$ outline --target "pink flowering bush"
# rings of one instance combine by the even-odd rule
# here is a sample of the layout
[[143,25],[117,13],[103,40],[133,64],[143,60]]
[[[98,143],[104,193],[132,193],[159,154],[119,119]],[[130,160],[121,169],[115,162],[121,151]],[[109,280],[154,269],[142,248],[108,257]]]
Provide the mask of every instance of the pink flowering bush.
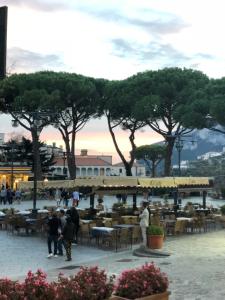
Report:
[[112,294],[113,290],[115,295],[126,298],[133,299],[163,292],[167,290],[168,286],[168,281],[167,276],[152,263],[150,264],[146,264],[140,268],[124,271],[118,279],[115,287],[114,282],[115,276],[107,277],[105,270],[99,270],[98,267],[81,267],[76,275],[68,277],[64,277],[61,273],[59,276],[57,282],[50,283],[47,281],[46,274],[40,270],[35,273],[29,271],[24,281],[23,282],[13,281],[9,279],[0,279],[0,300],[73,300],[104,300],[109,299]]
[[20,284],[16,281],[13,281],[7,278],[3,278],[5,279],[0,279],[0,300],[20,300],[24,299],[24,294]]
[[21,283],[17,281],[13,281],[9,279],[0,279],[0,300],[41,300],[54,300],[56,291],[52,283],[49,284],[46,279],[46,274],[39,270],[35,274],[29,271],[25,280]]
[[165,273],[161,272],[160,269],[156,267],[153,263],[148,263],[150,264],[146,264],[139,268],[124,271],[120,276],[117,281],[114,291],[115,295],[126,298],[133,299],[148,296],[153,294],[162,293],[166,291],[168,287],[168,279]]
[[73,277],[66,278],[60,275],[59,280],[57,284],[57,299],[70,300],[89,300],[87,299],[96,300],[103,300],[109,298],[111,295],[113,290],[114,284],[113,285],[114,276],[112,276],[108,279],[106,274],[104,270],[99,270],[98,267],[91,267],[89,268],[85,267],[81,267],[79,272]]
[[52,283],[48,283],[47,280],[47,276],[43,271],[39,270],[38,269],[36,273],[31,273],[33,272],[29,271],[25,280],[21,285],[24,292],[24,299],[31,300],[39,300],[37,299],[46,300],[53,300],[55,299],[55,295],[56,289],[54,289],[54,285]]

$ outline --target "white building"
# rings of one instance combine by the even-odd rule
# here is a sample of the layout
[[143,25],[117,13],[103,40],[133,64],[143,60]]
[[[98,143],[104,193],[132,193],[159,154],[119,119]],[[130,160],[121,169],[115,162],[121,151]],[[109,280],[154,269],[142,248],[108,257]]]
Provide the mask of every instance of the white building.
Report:
[[[76,173],[77,177],[96,176],[126,176],[126,172],[123,163],[112,165],[112,156],[102,155],[88,155],[88,151],[86,149],[82,149],[80,155],[75,155],[76,167]],[[52,173],[53,176],[64,176],[69,174],[66,158],[66,156],[60,155],[55,158],[56,164],[53,166],[54,170]],[[133,176],[145,176],[145,166],[135,163],[134,164],[132,170]]]
[[[131,168],[132,173],[132,177],[133,176],[143,177],[146,176],[146,169],[144,165],[143,164],[135,163],[134,162],[132,169]],[[126,170],[123,163],[122,162],[120,163],[114,164],[112,167],[112,175],[121,176],[126,176]]]
[[202,160],[207,160],[214,157],[220,156],[223,154],[220,152],[208,152],[204,154],[197,157],[197,159]]

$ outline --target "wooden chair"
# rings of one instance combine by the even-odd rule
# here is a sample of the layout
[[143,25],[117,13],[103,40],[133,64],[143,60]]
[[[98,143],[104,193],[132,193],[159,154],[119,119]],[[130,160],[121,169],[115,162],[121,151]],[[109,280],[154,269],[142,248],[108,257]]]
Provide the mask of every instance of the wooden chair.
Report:
[[90,243],[91,237],[90,233],[90,229],[89,224],[85,224],[81,223],[78,237],[80,237],[81,244],[82,243],[87,242],[85,243]]
[[120,228],[118,231],[118,248],[123,248],[123,247],[127,248],[129,245],[131,249],[132,247],[132,229],[124,228]]
[[102,248],[106,249],[113,250],[115,249],[117,252],[118,246],[118,230],[114,230],[109,233],[105,234],[102,234],[101,237],[99,245]]
[[139,225],[137,225],[133,227],[132,232],[132,243],[139,243],[141,240],[141,229]]

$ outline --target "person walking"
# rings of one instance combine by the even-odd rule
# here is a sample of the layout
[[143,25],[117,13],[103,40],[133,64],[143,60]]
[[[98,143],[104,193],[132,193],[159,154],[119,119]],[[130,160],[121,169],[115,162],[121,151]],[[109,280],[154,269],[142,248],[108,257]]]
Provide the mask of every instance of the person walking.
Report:
[[139,216],[140,220],[140,224],[142,235],[143,242],[142,245],[144,247],[148,246],[147,245],[147,243],[146,230],[149,225],[149,214],[148,207],[149,203],[147,202],[143,202],[142,204],[143,210],[141,214]]
[[66,223],[64,227],[61,235],[60,238],[61,240],[62,238],[63,242],[66,252],[67,257],[66,261],[70,261],[72,260],[71,253],[72,243],[74,235],[74,225],[70,216],[68,215],[66,219]]
[[13,193],[10,187],[9,189],[8,187],[6,197],[9,205],[13,203]]
[[57,188],[55,191],[55,194],[56,206],[59,207],[61,202],[61,193],[60,189]]
[[73,200],[72,205],[73,206],[77,207],[79,204],[79,196],[80,198],[79,193],[78,191],[74,191],[72,194],[72,202]]
[[15,194],[15,198],[18,204],[22,203],[21,202],[21,191],[18,189],[16,189]]
[[80,217],[79,219],[79,214],[76,208],[75,207],[71,207],[70,209],[70,213],[71,219],[74,225],[74,233],[73,242],[76,246],[78,242],[78,237],[79,225]]
[[[59,213],[60,222],[61,222],[60,232],[61,234],[65,226],[66,222],[66,217],[65,212],[62,208]],[[59,256],[63,256],[63,241],[60,237],[58,240],[58,245],[57,243],[58,249],[58,254]]]
[[47,223],[48,227],[48,236],[47,240],[48,244],[48,250],[49,254],[48,254],[47,258],[51,258],[53,256],[52,249],[52,241],[54,245],[54,257],[57,257],[57,244],[59,236],[60,228],[61,228],[61,224],[60,220],[55,212],[53,212],[52,215],[53,216],[49,218]]
[[4,186],[3,184],[2,187],[0,194],[0,199],[1,205],[3,203],[5,206],[6,202],[7,191]]

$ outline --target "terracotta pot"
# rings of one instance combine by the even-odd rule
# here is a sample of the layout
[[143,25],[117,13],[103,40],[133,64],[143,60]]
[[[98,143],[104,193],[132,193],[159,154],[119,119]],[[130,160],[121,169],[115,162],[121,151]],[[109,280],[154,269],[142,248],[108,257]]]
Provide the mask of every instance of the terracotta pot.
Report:
[[[169,300],[169,293],[167,290],[166,292],[158,294],[156,294],[140,298],[136,298],[135,300]],[[129,298],[125,298],[114,295],[115,296],[113,296],[108,300],[130,300]]]
[[153,249],[161,249],[163,247],[163,243],[164,237],[163,235],[147,235],[147,244],[148,248]]

